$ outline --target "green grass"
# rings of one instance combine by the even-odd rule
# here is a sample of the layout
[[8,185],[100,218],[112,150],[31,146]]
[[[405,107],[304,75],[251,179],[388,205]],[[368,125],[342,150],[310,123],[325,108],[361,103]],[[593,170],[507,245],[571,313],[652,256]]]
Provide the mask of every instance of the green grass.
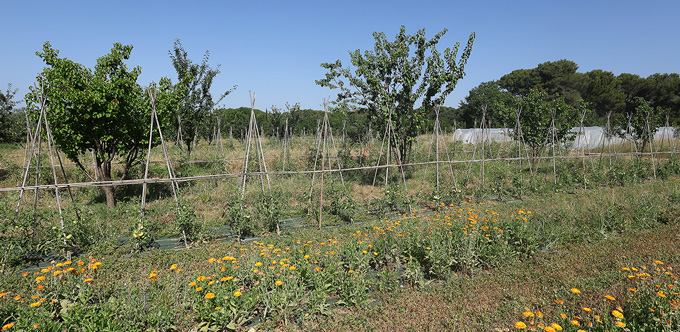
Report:
[[[152,239],[180,236],[180,224],[193,230],[192,248],[186,251],[177,240],[171,248],[135,247],[141,239],[131,238],[139,220],[139,189],[131,186],[118,190],[119,205],[109,212],[96,188],[75,191],[81,220],[75,223],[74,205],[66,202],[65,233],[71,236],[64,247],[53,193],[41,191],[36,219],[27,208],[20,217],[14,217],[15,195],[0,195],[3,221],[0,238],[5,249],[5,277],[0,282],[0,323],[28,330],[38,323],[41,330],[154,330],[161,331],[211,329],[393,331],[430,330],[476,331],[513,330],[518,321],[531,325],[522,312],[543,312],[544,318],[533,323],[557,323],[569,331],[577,329],[559,314],[587,316],[581,312],[585,306],[600,314],[604,323],[589,330],[616,328],[610,311],[620,305],[629,329],[663,331],[662,318],[678,327],[677,312],[667,300],[677,300],[672,291],[655,297],[655,284],[640,277],[638,298],[628,291],[632,281],[620,272],[623,267],[655,269],[678,266],[680,187],[677,161],[668,158],[658,165],[657,181],[653,181],[649,161],[627,162],[610,169],[606,160],[585,168],[588,190],[582,189],[583,162],[579,159],[559,163],[558,185],[552,177],[552,165],[543,163],[534,177],[526,167],[518,183],[517,165],[509,162],[486,163],[486,177],[482,186],[480,164],[472,166],[467,184],[462,181],[469,169],[456,166],[459,191],[453,191],[453,180],[442,172],[442,191],[434,190],[433,167],[408,169],[407,191],[393,178],[392,186],[371,188],[364,174],[348,174],[345,179],[352,202],[345,200],[336,177],[334,196],[326,190],[320,230],[315,214],[319,206],[317,186],[309,204],[310,176],[282,176],[274,178],[273,187],[281,193],[276,197],[258,201],[259,178],[248,184],[243,213],[253,219],[249,236],[260,236],[247,242],[234,242],[219,231],[227,225],[238,227],[225,211],[238,205],[239,183],[234,179],[182,184],[184,224],[177,223],[171,190],[165,185],[151,185],[143,231]],[[280,236],[265,221],[273,215],[279,218],[302,218],[301,228],[284,228]],[[177,171],[189,175],[217,173],[222,166],[187,164]],[[67,265],[62,265],[67,250],[79,254]],[[2,184],[7,187],[18,176],[6,173]],[[152,176],[163,176],[163,165],[153,165]],[[284,208],[268,210],[266,203],[274,199]],[[23,205],[32,205],[33,192],[27,192]],[[352,213],[355,225],[341,217]],[[41,264],[14,273],[32,262]],[[614,296],[616,303],[603,300],[605,295]],[[569,291],[572,287],[582,291],[578,296]],[[49,261],[32,261],[31,257],[45,258]]]

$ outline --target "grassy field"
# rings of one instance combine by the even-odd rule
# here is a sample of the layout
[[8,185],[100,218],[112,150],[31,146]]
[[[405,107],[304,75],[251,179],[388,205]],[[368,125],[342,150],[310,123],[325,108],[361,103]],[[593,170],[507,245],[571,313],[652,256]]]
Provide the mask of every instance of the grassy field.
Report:
[[[272,176],[273,196],[262,195],[260,178],[248,183],[245,202],[240,200],[239,179],[211,180],[181,184],[180,223],[169,184],[152,184],[143,229],[138,229],[140,186],[119,186],[117,209],[109,212],[97,188],[76,189],[74,203],[66,203],[64,232],[60,227],[53,191],[41,190],[35,215],[32,211],[33,192],[25,194],[22,213],[15,215],[16,193],[1,193],[3,229],[0,234],[5,253],[0,292],[0,323],[9,330],[143,331],[254,330],[305,331],[313,330],[368,331],[510,331],[526,329],[577,331],[677,331],[680,327],[675,269],[679,265],[680,167],[673,157],[660,160],[621,158],[610,166],[608,158],[579,158],[555,163],[557,178],[553,178],[553,164],[543,161],[534,170],[510,161],[454,165],[455,184],[447,166],[440,170],[440,188],[437,192],[433,166],[409,168],[402,182],[398,173],[386,179],[381,171],[373,188],[374,170],[326,176],[325,200],[319,200],[319,178],[310,196],[311,174]],[[192,159],[226,158],[229,162],[176,164],[179,177],[241,170],[242,150],[230,146],[224,151],[198,148]],[[4,147],[1,176],[2,187],[20,185],[22,149]],[[379,144],[358,143],[346,151],[343,167],[375,166]],[[300,141],[292,150],[291,170],[309,170],[312,140]],[[274,141],[265,144],[269,170],[282,170],[281,143]],[[469,147],[458,146],[456,160],[480,156]],[[290,220],[279,236],[270,220]],[[85,179],[73,168],[67,168],[70,183]],[[189,250],[179,240],[182,229],[192,236]],[[499,146],[488,146],[489,159],[504,155]],[[154,164],[151,177],[163,177],[164,164]],[[428,138],[421,138],[419,151],[427,151]],[[418,161],[431,160],[435,157],[421,152]],[[366,147],[378,145],[362,159]],[[234,241],[235,234],[247,241]],[[153,159],[161,160],[157,150]]]

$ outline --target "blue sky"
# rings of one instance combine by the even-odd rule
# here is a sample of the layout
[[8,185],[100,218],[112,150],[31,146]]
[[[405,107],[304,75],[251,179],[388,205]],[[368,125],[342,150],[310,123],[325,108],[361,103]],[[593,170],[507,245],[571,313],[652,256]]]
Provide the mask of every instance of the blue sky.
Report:
[[127,66],[142,66],[139,83],[145,85],[164,76],[176,79],[168,54],[176,38],[180,39],[190,58],[197,62],[209,49],[211,66],[222,65],[213,87],[214,96],[238,84],[237,89],[220,104],[226,107],[250,106],[248,90],[257,93],[256,108],[263,109],[299,102],[303,108],[322,109],[322,99],[335,96],[336,92],[315,85],[314,80],[322,78],[326,71],[318,65],[338,59],[349,65],[348,51],[373,49],[373,31],[382,31],[391,40],[403,24],[409,34],[425,27],[428,38],[446,27],[448,31],[437,47],[441,50],[459,41],[464,46],[470,33],[476,32],[476,39],[464,77],[444,105],[457,106],[473,87],[482,82],[497,79],[515,69],[532,68],[541,62],[567,59],[577,62],[580,73],[599,68],[618,74],[625,72],[646,76],[656,73],[680,72],[680,30],[676,24],[680,13],[680,1],[369,1],[123,1],[107,2],[91,1],[2,1],[0,8],[0,87],[3,91],[10,82],[22,97],[45,65],[35,54],[47,40],[65,57],[90,67],[117,42],[135,46]]

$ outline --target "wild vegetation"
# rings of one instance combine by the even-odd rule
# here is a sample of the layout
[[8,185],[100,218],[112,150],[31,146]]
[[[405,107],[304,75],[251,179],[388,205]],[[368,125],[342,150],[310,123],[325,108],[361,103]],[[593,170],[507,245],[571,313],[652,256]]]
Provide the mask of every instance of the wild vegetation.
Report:
[[[393,43],[377,32],[375,51],[350,53],[355,72],[336,62],[321,65],[330,71],[318,84],[342,90],[329,112],[301,109],[297,104],[262,112],[251,108],[217,109],[209,88],[218,70],[209,67],[207,52],[201,65],[191,62],[178,40],[169,54],[177,73],[177,82],[164,78],[146,88],[135,83],[141,69],[126,67],[133,47],[117,44],[90,69],[62,57],[47,42],[38,54],[48,65],[27,97],[28,114],[17,112],[11,86],[0,97],[0,139],[11,142],[26,138],[26,145],[0,144],[0,309],[2,330],[79,331],[386,330],[510,331],[514,330],[577,331],[674,331],[680,329],[676,271],[679,260],[680,164],[677,155],[677,137],[652,138],[657,126],[675,117],[676,102],[651,87],[673,85],[677,74],[638,79],[625,73],[610,81],[606,73],[576,74],[577,65],[565,60],[515,72],[476,88],[458,109],[440,107],[461,77],[471,52],[474,33],[458,60],[458,44],[439,55],[435,47],[445,30],[428,41],[423,30],[408,36],[403,26]],[[605,111],[610,135],[625,136],[626,142],[605,148],[568,150],[572,125],[604,120]],[[459,123],[486,129],[499,122],[512,129],[512,142],[500,143],[482,139],[470,144],[454,141],[446,131]],[[17,117],[30,129],[17,135]],[[422,108],[413,106],[422,97]]]

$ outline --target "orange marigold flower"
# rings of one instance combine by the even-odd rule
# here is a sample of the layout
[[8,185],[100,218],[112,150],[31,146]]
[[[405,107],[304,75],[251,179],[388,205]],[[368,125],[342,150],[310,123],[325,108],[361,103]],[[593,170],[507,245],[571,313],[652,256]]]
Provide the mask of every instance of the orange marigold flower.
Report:
[[571,324],[576,326],[580,326],[580,322],[577,320],[571,320],[570,322]]
[[93,281],[93,278],[89,278],[84,280],[85,283],[89,283]]
[[609,295],[605,296],[605,298],[609,300],[613,301],[617,300],[615,298]]
[[196,290],[198,292],[204,289],[202,288],[204,287],[197,287]]
[[215,307],[216,312],[217,311],[221,309],[221,307],[217,306],[219,307]]
[[238,297],[242,295],[243,294],[239,291],[235,291],[233,295],[236,297]]
[[576,294],[580,294],[581,292],[580,290],[576,288],[572,288],[571,291],[572,293]]
[[636,292],[638,291],[634,288],[629,288],[628,290],[632,292]]
[[9,323],[5,325],[2,328],[2,330],[6,330],[11,328],[15,325],[13,323]]
[[564,329],[559,325],[560,324],[555,323],[553,323],[552,326],[555,330],[556,331],[560,331]]
[[663,262],[659,261],[660,260],[655,260],[654,263],[658,265],[663,265]]
[[557,304],[563,304],[563,300],[555,300],[553,301]]
[[32,307],[36,307],[41,305],[42,304],[39,300],[38,302],[31,303],[30,306]]
[[515,325],[516,328],[519,329],[524,329],[528,326],[523,322],[516,322]]
[[177,264],[172,264],[170,268],[172,270],[176,269],[177,268]]
[[522,314],[526,317],[533,317],[534,315],[531,311],[527,311]]
[[279,286],[283,284],[283,282],[279,280],[276,280],[275,283],[278,287]]
[[215,294],[211,292],[210,292],[206,294],[205,297],[207,299],[211,299],[215,297]]
[[14,298],[14,300],[18,300],[22,297],[20,295],[16,295]]
[[587,313],[589,313],[593,310],[592,309],[587,307],[583,307],[583,311]]
[[624,317],[622,313],[621,312],[617,310],[613,310],[611,314],[617,318],[622,319]]
[[620,328],[626,327],[626,324],[620,321],[618,321],[614,324],[618,327],[622,327]]
[[666,296],[663,291],[658,291],[657,294],[659,297],[666,297]]

